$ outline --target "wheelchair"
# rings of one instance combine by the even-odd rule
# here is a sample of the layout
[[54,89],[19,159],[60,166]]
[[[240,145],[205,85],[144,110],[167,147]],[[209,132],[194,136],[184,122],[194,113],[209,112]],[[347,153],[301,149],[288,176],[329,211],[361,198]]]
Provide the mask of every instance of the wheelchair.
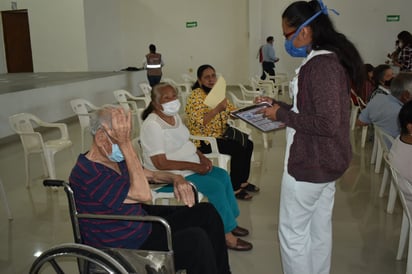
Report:
[[[77,212],[74,195],[69,183],[61,180],[44,180],[43,184],[47,187],[63,187],[67,196],[70,212],[70,216],[74,237],[75,243],[66,243],[55,246],[43,252],[33,263],[30,269],[30,274],[47,273],[79,273],[83,274],[90,273],[94,274],[109,273],[168,274],[185,274],[186,270],[175,271],[172,245],[171,228],[165,219],[155,216],[135,216],[113,215],[81,214]],[[80,218],[95,219],[124,220],[128,221],[159,222],[164,226],[167,236],[167,251],[140,250],[135,250],[119,248],[111,248],[99,249],[82,244],[82,240],[80,232],[79,221]],[[196,198],[198,197],[196,188],[193,184],[192,187]]]

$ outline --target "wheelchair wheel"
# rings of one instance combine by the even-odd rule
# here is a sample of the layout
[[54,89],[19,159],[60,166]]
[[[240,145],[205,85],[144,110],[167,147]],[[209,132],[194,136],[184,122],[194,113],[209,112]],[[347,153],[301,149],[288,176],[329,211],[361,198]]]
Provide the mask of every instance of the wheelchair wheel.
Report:
[[124,274],[129,273],[120,263],[104,252],[95,248],[80,244],[69,243],[56,246],[44,252],[36,259],[32,265],[29,274],[48,273],[95,273],[119,273]]

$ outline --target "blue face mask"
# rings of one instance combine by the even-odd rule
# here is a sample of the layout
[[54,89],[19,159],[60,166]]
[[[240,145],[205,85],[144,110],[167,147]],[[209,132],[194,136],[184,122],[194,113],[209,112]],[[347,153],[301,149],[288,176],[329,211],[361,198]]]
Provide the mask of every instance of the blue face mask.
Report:
[[[323,3],[321,0],[318,0],[321,10],[316,13],[304,22],[297,30],[290,40],[286,39],[284,46],[285,46],[285,50],[293,57],[307,57],[310,45],[307,45],[297,48],[293,45],[293,42],[297,35],[299,34],[303,27],[307,26],[310,23],[317,17],[322,13],[327,15],[328,13],[328,9]],[[331,10],[335,13],[338,14],[335,10]]]
[[293,57],[306,57],[308,53],[308,45],[297,48],[293,45],[293,40],[295,39],[295,35],[289,40],[285,40],[285,49],[288,53],[290,55]]
[[118,145],[116,144],[112,144],[112,153],[109,155],[107,155],[109,159],[110,160],[114,162],[122,162],[124,160],[124,156],[121,151]]
[[108,159],[112,161],[113,162],[122,162],[124,160],[124,156],[121,151],[118,145],[113,143],[112,142],[110,138],[106,133],[106,135],[112,145],[112,150],[111,154],[107,154]]

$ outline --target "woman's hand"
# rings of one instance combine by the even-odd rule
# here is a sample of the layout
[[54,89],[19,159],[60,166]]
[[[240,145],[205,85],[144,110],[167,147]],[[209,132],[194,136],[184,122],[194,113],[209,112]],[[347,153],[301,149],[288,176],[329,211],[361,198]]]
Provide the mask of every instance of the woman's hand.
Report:
[[225,97],[215,108],[218,113],[219,113],[226,110],[227,106],[228,102],[227,104],[227,100]]
[[213,168],[213,164],[211,160],[206,157],[199,151],[197,151],[198,156],[200,161],[198,164],[194,163],[194,168],[191,170],[193,171],[200,174],[205,174],[209,173],[212,169]]
[[267,107],[262,109],[256,112],[259,113],[260,113],[265,117],[271,120],[276,121],[277,119],[277,112],[280,107],[278,104],[275,104],[271,107]]

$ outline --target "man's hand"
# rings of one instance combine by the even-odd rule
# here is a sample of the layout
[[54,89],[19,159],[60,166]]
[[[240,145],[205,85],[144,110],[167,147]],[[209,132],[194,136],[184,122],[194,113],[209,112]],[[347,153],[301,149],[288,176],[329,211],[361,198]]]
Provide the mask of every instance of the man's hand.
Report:
[[128,141],[130,141],[131,123],[131,114],[130,112],[126,113],[124,109],[120,107],[118,108],[113,108],[111,109],[112,119],[112,126],[111,130],[108,126],[105,126],[105,130],[111,138],[117,142],[120,145]]
[[192,187],[182,176],[178,175],[176,175],[173,181],[174,187],[174,193],[177,200],[182,202],[189,207],[191,207],[195,204],[195,200],[194,193]]

